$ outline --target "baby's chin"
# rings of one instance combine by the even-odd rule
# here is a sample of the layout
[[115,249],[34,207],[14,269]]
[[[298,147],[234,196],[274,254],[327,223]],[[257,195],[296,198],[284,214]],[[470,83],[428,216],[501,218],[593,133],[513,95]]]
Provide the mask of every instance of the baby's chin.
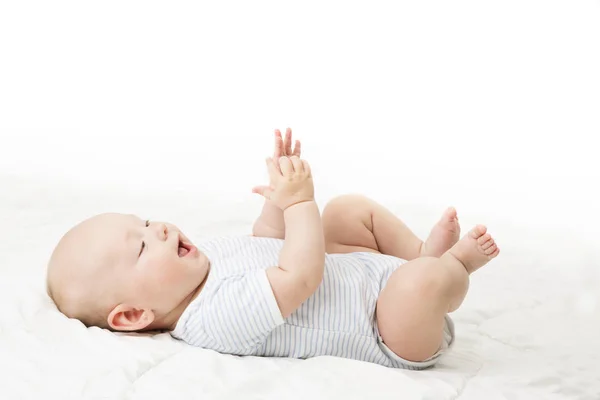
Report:
[[196,298],[203,288],[206,281],[207,276],[208,275],[204,274],[203,275],[199,275],[197,280],[195,280],[193,287],[184,294],[184,300],[183,302],[187,308],[187,305]]
[[206,280],[207,279],[210,272],[210,263],[209,259],[202,253],[200,252],[198,253],[199,257],[199,260],[196,278],[197,278],[197,284],[199,285],[203,285]]
[[207,257],[203,253],[199,252],[195,255],[196,259],[191,261],[193,261],[189,267],[189,269],[185,275],[181,276],[182,280],[181,285],[189,288],[191,287],[196,288],[205,281],[208,275],[210,268],[210,263]]

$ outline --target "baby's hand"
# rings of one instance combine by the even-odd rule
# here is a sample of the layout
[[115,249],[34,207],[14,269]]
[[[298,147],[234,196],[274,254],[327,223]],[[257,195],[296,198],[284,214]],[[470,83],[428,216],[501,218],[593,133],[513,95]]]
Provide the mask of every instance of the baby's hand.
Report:
[[293,155],[300,157],[301,155],[301,144],[299,140],[296,140],[294,148],[292,153],[292,133],[291,128],[287,127],[285,135],[285,140],[283,140],[280,130],[278,129],[275,130],[275,142],[273,160],[277,161],[280,157],[285,156],[289,157]]
[[279,208],[283,211],[292,205],[307,201],[314,201],[314,188],[310,166],[306,160],[300,160],[296,155],[289,157],[281,157],[275,161],[271,158],[267,158],[266,161],[270,178],[270,187],[262,186],[253,191],[259,194],[271,201]]

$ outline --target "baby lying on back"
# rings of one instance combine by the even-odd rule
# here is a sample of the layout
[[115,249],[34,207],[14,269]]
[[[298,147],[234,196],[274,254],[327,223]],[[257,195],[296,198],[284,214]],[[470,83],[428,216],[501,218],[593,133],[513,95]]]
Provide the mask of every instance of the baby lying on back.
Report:
[[391,367],[421,369],[433,366],[454,342],[454,326],[448,314],[459,307],[467,292],[470,274],[498,255],[499,249],[483,225],[477,225],[459,241],[460,230],[455,209],[448,208],[425,241],[419,240],[403,222],[377,202],[361,196],[349,195],[334,198],[320,213],[315,201],[311,167],[307,161],[300,158],[300,143],[291,149],[291,132],[288,128],[285,139],[276,130],[274,156],[267,159],[270,184],[253,189],[266,198],[262,214],[254,225],[253,235],[218,237],[195,244],[173,224],[140,219],[134,215],[102,214],[81,222],[66,233],[55,248],[48,265],[48,292],[61,312],[84,323],[116,331],[169,331],[171,335],[192,345],[228,354],[303,358],[328,355],[372,362]]

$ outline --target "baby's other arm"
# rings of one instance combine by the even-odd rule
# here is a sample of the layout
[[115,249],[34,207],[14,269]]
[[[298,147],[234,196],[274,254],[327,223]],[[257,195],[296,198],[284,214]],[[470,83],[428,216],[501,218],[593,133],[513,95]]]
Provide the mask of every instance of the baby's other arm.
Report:
[[267,274],[281,312],[285,319],[291,314],[309,297],[316,291],[322,280],[325,260],[325,249],[323,232],[320,214],[317,204],[312,200],[295,204],[284,211],[286,237],[284,245],[279,257],[279,266],[268,269]]
[[280,310],[284,318],[288,317],[309,297],[314,293],[322,281],[325,259],[325,246],[321,218],[318,207],[314,199],[314,189],[310,167],[305,160],[301,160],[296,156],[279,158],[280,169],[276,168],[272,159],[267,159],[270,177],[270,186],[260,193],[275,204],[283,213],[285,221],[285,242],[279,257],[279,266],[267,269],[266,273]]

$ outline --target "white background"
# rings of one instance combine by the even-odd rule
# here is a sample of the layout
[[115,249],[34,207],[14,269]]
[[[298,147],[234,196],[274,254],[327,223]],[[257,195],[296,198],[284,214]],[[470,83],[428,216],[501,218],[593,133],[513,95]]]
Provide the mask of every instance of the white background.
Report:
[[600,232],[598,183],[600,176],[597,137],[600,132],[600,1],[521,1],[322,2],[47,2],[7,1],[0,4],[0,174],[31,175],[87,186],[120,185],[130,190],[149,189],[164,192],[176,190],[212,193],[261,204],[249,191],[253,185],[265,183],[264,157],[271,153],[272,129],[291,126],[314,170],[317,197],[322,201],[343,192],[360,192],[381,200],[426,205],[440,212],[447,204],[491,224],[495,220],[556,231],[567,229],[594,243]]

